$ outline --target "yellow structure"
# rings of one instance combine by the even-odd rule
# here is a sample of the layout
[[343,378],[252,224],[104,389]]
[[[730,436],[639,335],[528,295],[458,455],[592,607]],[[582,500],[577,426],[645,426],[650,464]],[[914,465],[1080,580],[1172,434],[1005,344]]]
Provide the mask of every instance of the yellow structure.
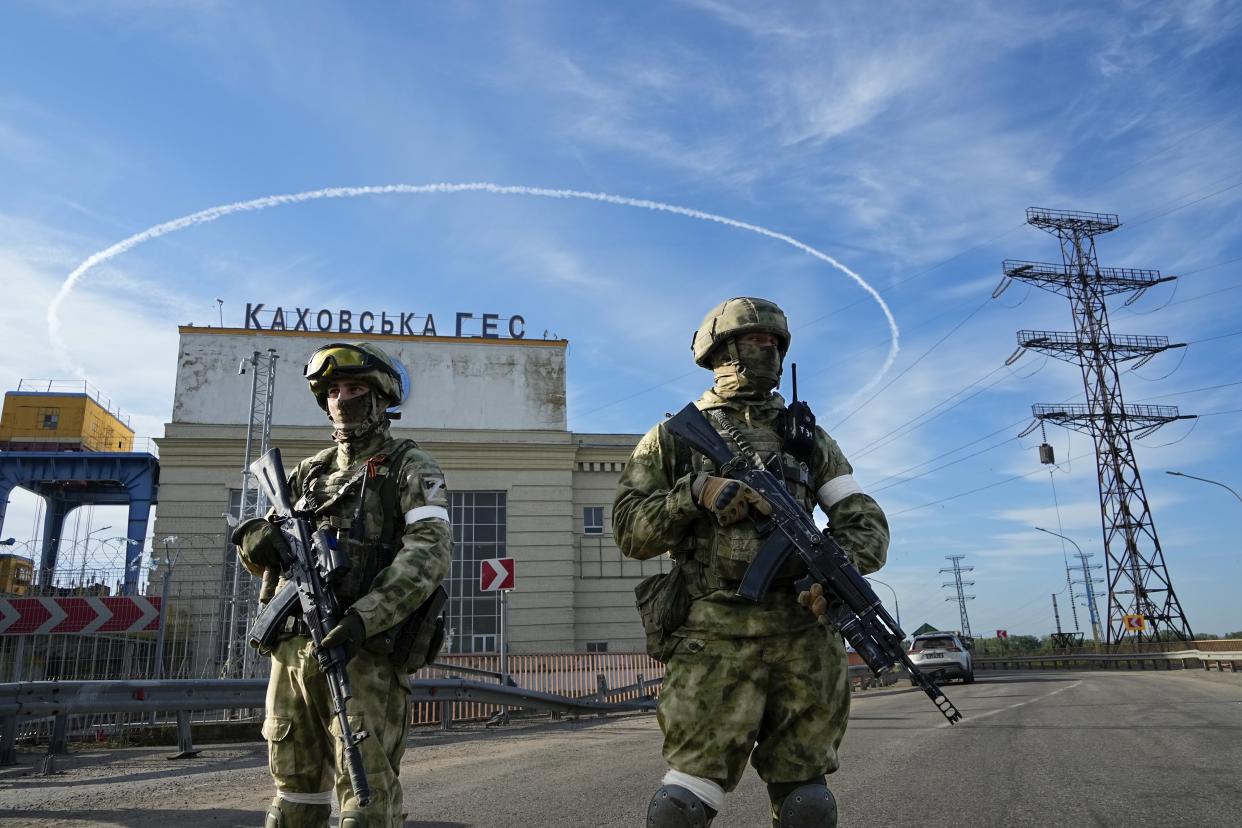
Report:
[[85,383],[75,383],[77,391],[67,392],[53,389],[58,383],[44,381],[49,391],[22,390],[31,386],[23,380],[18,391],[5,393],[0,422],[0,450],[17,451],[60,451],[129,452],[133,450],[134,432],[116,411]]
[[25,595],[29,593],[33,577],[34,562],[26,557],[10,553],[2,553],[0,557],[0,594]]

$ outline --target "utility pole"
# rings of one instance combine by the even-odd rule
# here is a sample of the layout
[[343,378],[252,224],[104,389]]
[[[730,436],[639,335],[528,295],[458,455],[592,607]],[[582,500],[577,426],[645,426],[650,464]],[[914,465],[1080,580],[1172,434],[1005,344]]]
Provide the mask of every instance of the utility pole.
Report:
[[974,581],[963,581],[961,573],[973,571],[973,566],[962,567],[960,562],[966,556],[962,555],[950,555],[945,557],[952,562],[951,567],[939,569],[941,573],[953,573],[953,580],[942,584],[942,587],[954,587],[956,595],[945,598],[948,601],[957,601],[959,605],[961,629],[961,634],[968,638],[973,638],[966,609],[966,601],[975,599],[975,595],[965,595],[964,587],[974,586]]
[[1067,561],[1066,568],[1066,580],[1068,593],[1071,606],[1072,617],[1075,631],[1080,631],[1080,626],[1078,617],[1076,596],[1073,588],[1072,571],[1071,567]]
[[1057,633],[1059,637],[1063,632],[1059,614],[1056,593],[1051,594]]
[[[251,373],[251,399],[241,475],[242,484],[238,519],[243,521],[266,514],[267,504],[262,491],[256,486],[249,464],[269,450],[277,361],[279,357],[274,348],[269,348],[264,356],[256,349],[250,358],[242,361],[238,371],[239,375]],[[253,669],[252,651],[245,643],[246,632],[257,597],[253,587],[254,580],[242,572],[242,565],[226,542],[226,572],[231,572],[231,586],[226,595],[228,602],[223,638],[225,645],[225,657],[220,677],[249,677]]]
[[[1080,561],[1082,572],[1082,583],[1084,584],[1086,596],[1086,603],[1089,613],[1089,618],[1092,628],[1094,640],[1098,642],[1100,638],[1100,626],[1097,601],[1094,584],[1103,582],[1103,580],[1092,577],[1091,570],[1101,568],[1098,564],[1089,564],[1089,559],[1094,556],[1089,553],[1084,553],[1080,551],[1076,556]],[[1074,583],[1080,583],[1077,579]]]
[[[1125,405],[1122,393],[1119,364],[1136,359],[1135,368],[1168,349],[1186,346],[1172,343],[1164,336],[1115,335],[1111,332],[1105,296],[1133,291],[1129,304],[1153,286],[1173,280],[1154,270],[1099,267],[1094,238],[1120,227],[1117,215],[1027,208],[1027,222],[1059,238],[1063,264],[1007,260],[1003,263],[1004,279],[993,295],[998,296],[1013,278],[1068,297],[1076,329],[1071,332],[1019,330],[1019,348],[1006,364],[1012,363],[1027,348],[1079,365],[1087,404],[1032,405],[1036,426],[1047,420],[1090,435],[1094,442],[1109,586],[1108,644],[1170,634],[1186,641],[1194,635],[1172,586],[1132,446],[1132,437],[1141,438],[1172,421],[1192,418],[1181,414],[1175,406]],[[1148,630],[1127,630],[1125,615],[1142,615]]]

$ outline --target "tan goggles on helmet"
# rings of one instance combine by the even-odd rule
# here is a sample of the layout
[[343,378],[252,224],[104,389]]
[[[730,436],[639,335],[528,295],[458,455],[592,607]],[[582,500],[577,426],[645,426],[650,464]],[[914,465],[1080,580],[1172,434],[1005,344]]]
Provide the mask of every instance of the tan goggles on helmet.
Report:
[[363,373],[373,370],[378,370],[391,375],[392,369],[374,356],[352,345],[338,343],[326,346],[313,353],[304,369],[304,375],[307,380],[326,379],[338,373],[344,375]]

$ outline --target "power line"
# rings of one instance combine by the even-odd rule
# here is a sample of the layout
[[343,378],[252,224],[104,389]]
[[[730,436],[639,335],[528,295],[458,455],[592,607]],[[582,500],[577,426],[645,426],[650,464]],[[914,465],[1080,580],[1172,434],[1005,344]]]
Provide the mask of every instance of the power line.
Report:
[[[1182,277],[1196,274],[1240,261],[1242,261],[1242,256],[1234,258],[1203,267],[1181,274]],[[1194,297],[1190,299],[1181,300],[1178,304],[1202,297]],[[1205,296],[1211,294],[1204,294]]]
[[[992,237],[969,247],[937,263],[894,282],[894,287],[899,287],[913,280],[955,261],[968,253],[986,246],[1026,226],[1026,221]],[[681,380],[695,372],[691,371],[650,386],[627,396],[582,412],[576,416],[585,416],[646,394]],[[1242,185],[1242,180],[1229,186],[1205,195],[1200,198],[1128,226],[1135,227],[1228,191]],[[801,330],[863,303],[868,300],[864,297],[843,305],[839,306],[831,312],[797,326],[794,330]],[[943,341],[941,340],[883,388],[863,403],[859,408],[864,407],[906,373]],[[1208,128],[1212,124],[1208,124],[1133,166],[1138,166],[1175,147],[1188,138]],[[1242,256],[1232,259],[1187,272],[1183,276],[1202,272],[1242,260]],[[1179,304],[1241,287],[1240,285],[1172,303]],[[833,427],[839,426],[860,409],[855,409]],[[962,320],[949,334],[953,333],[967,320]],[[973,310],[967,319],[979,310],[982,306]],[[1113,180],[1121,174],[1105,180],[1105,182]]]
[[[1191,138],[1219,124],[1215,121],[1210,121],[1198,129],[1184,135],[1173,143],[1116,173],[1111,177],[1104,179],[1103,183],[1111,183],[1130,171],[1146,164],[1168,151],[1175,148]],[[1231,119],[1226,117],[1225,122]]]
[[[876,493],[890,489],[921,478],[988,452],[1017,440],[1015,436],[1002,441],[948,463],[943,464],[927,471],[898,481],[888,485],[878,485],[874,487],[869,487],[869,491]],[[900,474],[884,478],[887,480]]]
[[1242,179],[1237,182],[1196,199],[1152,216],[1141,221],[1135,222],[1128,225],[1131,228],[1137,227],[1173,213],[1211,198],[1234,189],[1242,185]]
[[651,386],[624,397],[615,400],[580,413],[576,416],[584,416],[610,407],[646,394],[657,389],[679,381],[698,372],[692,370],[677,376]]
[[1200,418],[1211,416],[1218,416],[1228,414],[1233,414],[1242,412],[1242,409],[1234,409],[1218,412],[1204,413],[1198,414],[1199,419]]
[[1239,331],[1231,333],[1189,341],[1185,344],[1196,344],[1235,336],[1242,335],[1242,331]]
[[1242,385],[1242,380],[1209,386],[1183,390],[1165,394],[1149,396],[1138,399],[1136,402],[1142,402],[1176,396],[1214,390],[1227,387]]
[[[960,459],[931,469],[889,485],[877,485],[868,489],[877,493],[925,477],[938,471],[1007,444],[1011,440],[1005,440]],[[891,517],[963,497],[1033,475],[1040,470],[1018,475],[971,490],[896,512],[890,513]],[[880,484],[941,458],[946,457],[1009,428],[1012,428],[1024,421],[1020,420],[1015,423],[969,442],[929,460],[883,478]],[[1135,402],[1143,402],[1151,400],[1242,385],[1242,381],[1232,382],[1141,398]],[[1242,412],[1242,408],[1223,411],[1198,414],[1197,417],[1217,416]],[[1093,452],[1088,452],[1071,457],[1068,462],[1092,456]],[[1188,437],[1188,433],[1176,442],[1183,440]]]
[[[1006,366],[1001,365],[994,369],[948,397],[911,418],[885,434],[878,437],[851,454],[858,456],[863,456],[887,444],[886,438],[897,434],[907,426],[915,423],[926,415],[998,372]],[[1002,376],[999,380],[976,393],[959,401],[939,412],[925,422],[914,428],[920,428],[955,407],[969,400],[1006,378]]]
[[[1043,472],[1042,469],[1036,469],[1030,472],[1015,475],[997,482],[979,487],[895,512],[889,513],[889,518],[926,508],[1000,486]],[[1069,462],[1094,455],[1094,450],[1072,457]]]
[[833,425],[833,431],[840,426],[904,376],[937,348],[946,341],[990,302],[990,296],[968,314],[965,318],[958,322],[954,327],[903,370],[893,377],[879,389]]

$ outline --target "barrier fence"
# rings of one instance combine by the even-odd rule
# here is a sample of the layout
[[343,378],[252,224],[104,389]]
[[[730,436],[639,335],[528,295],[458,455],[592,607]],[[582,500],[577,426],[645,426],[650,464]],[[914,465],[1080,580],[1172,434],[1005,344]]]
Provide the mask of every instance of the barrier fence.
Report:
[[[510,683],[525,689],[572,698],[597,698],[610,701],[631,701],[646,695],[658,695],[658,684],[640,691],[639,684],[656,683],[664,678],[664,665],[643,653],[554,653],[550,654],[508,654],[507,663]],[[456,677],[462,673],[451,668],[463,668],[475,673],[482,673],[496,681],[500,680],[498,654],[451,654],[439,656],[438,663],[415,674],[415,679],[432,679]],[[502,711],[501,706],[466,702],[453,702],[449,722],[484,721]],[[417,702],[412,706],[411,725],[442,723],[444,712],[438,702]]]
[[1169,651],[1106,653],[1071,653],[1061,654],[979,658],[973,661],[976,669],[1018,670],[1025,669],[1085,669],[1108,670],[1112,669],[1145,670],[1199,669],[1238,672],[1242,669],[1242,651],[1200,650],[1181,649]]

